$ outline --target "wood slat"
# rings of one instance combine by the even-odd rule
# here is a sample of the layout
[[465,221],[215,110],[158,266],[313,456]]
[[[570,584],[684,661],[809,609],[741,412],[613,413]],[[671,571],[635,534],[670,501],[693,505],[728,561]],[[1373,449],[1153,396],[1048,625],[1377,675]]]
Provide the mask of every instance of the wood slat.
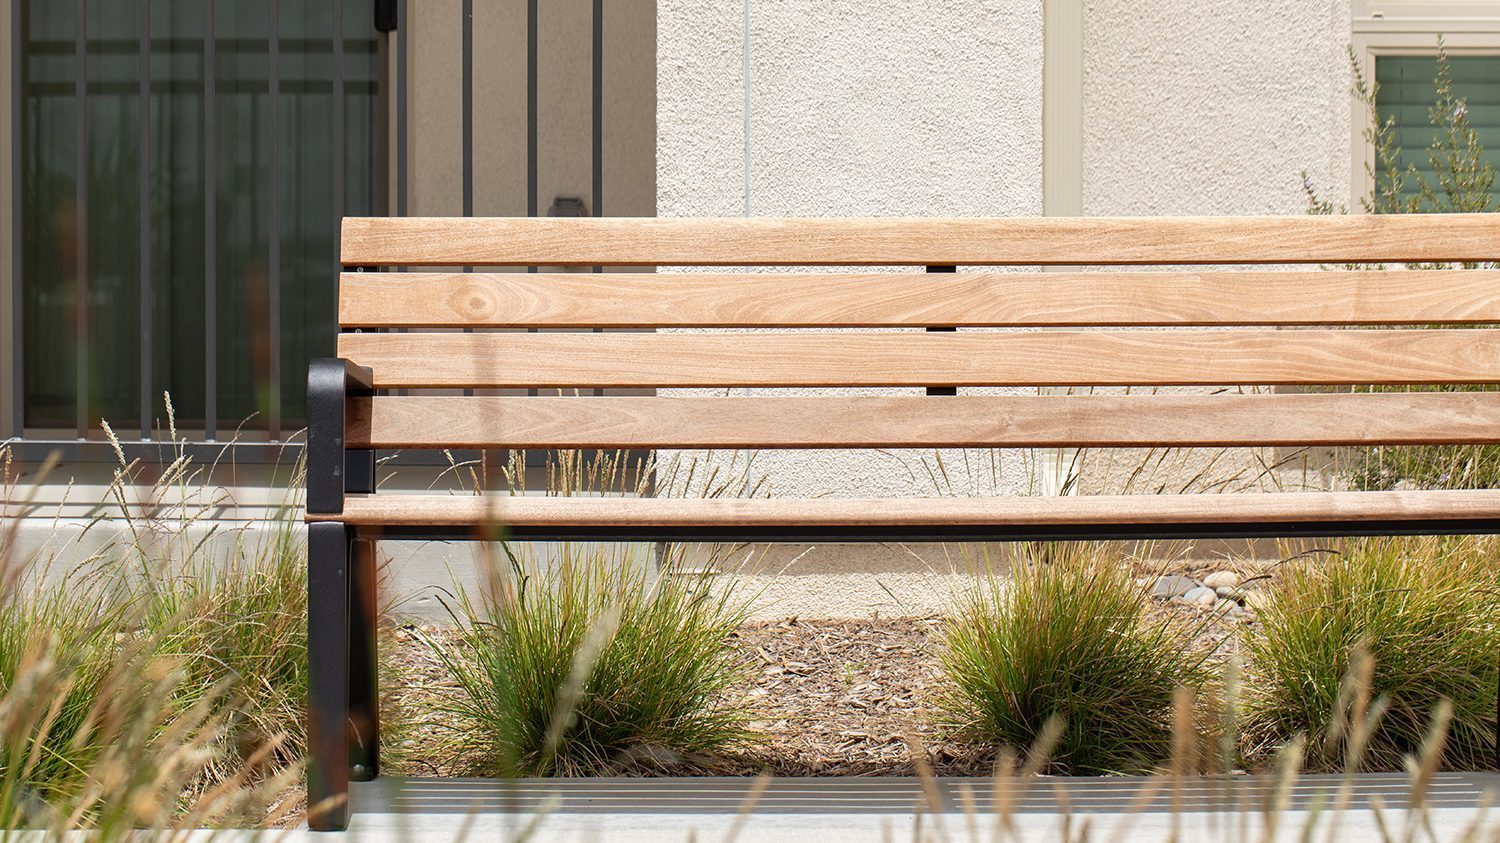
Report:
[[340,281],[339,320],[346,327],[708,327],[1051,326],[1386,324],[1500,322],[1500,270],[1330,271],[1180,273],[963,273],[935,276],[928,274],[670,274],[344,273]]
[[1416,384],[1500,382],[1500,331],[1483,329],[1391,330],[1168,330],[914,333],[900,332],[640,334],[558,333],[473,333],[340,334],[338,354],[372,370],[376,388],[515,387],[560,387],[1033,386],[1259,384]]
[[421,266],[504,265],[582,266],[597,265],[926,265],[1306,263],[1449,261],[1488,261],[1500,259],[1500,214],[1456,214],[1448,215],[1357,215],[1261,217],[920,219],[634,218],[344,218],[340,261],[345,265],[398,265]]
[[346,435],[351,446],[385,448],[821,448],[1052,447],[1225,446],[1500,443],[1500,393],[1427,393],[1371,394],[1081,395],[917,397],[913,396],[745,397],[380,397],[351,400]]
[[341,515],[309,515],[307,520],[338,520],[353,525],[420,526],[475,526],[479,525],[609,527],[845,527],[880,526],[884,527],[1127,524],[1163,524],[1500,518],[1500,490],[1467,491],[1436,491],[1029,497],[841,499],[816,498],[726,499],[454,496],[442,495],[349,495]]

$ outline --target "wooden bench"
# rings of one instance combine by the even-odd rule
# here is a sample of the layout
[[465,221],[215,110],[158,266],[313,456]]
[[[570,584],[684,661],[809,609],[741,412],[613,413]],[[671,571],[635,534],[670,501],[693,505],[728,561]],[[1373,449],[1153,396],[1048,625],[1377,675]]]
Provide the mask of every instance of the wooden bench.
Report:
[[[480,537],[497,522],[511,538],[836,542],[1175,538],[1498,532],[1500,490],[850,500],[483,497],[374,493],[374,449],[968,448],[1262,446],[1500,443],[1500,392],[1237,394],[957,395],[962,387],[1492,384],[1500,381],[1500,330],[1466,325],[1500,323],[1500,272],[1490,269],[1363,271],[1280,266],[1500,260],[1500,215],[1152,219],[346,219],[343,223],[337,359],[313,360],[309,377],[307,517],[310,522],[311,805],[346,794],[348,778],[376,775],[378,735],[375,677],[375,538]],[[927,394],[802,397],[574,397],[575,389],[733,387],[928,387]],[[591,267],[620,266],[899,266],[899,272],[619,274],[461,271],[465,266]],[[952,272],[956,266],[1076,266],[1265,264],[1260,271]],[[815,328],[811,331],[607,333],[594,328]],[[562,390],[570,395],[464,397],[458,389]],[[348,810],[335,805],[310,814],[314,828],[343,828]],[[370,271],[380,267],[448,267],[443,271]],[[1038,328],[1055,330],[958,332],[957,328]],[[459,329],[550,329],[545,332],[473,332]]]

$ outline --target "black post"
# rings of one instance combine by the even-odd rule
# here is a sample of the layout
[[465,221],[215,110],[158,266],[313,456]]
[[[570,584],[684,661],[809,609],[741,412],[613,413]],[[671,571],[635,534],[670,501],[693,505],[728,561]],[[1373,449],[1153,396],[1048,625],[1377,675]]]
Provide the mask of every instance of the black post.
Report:
[[[957,387],[939,387],[929,386],[925,392],[930,396],[957,396]],[[928,273],[956,273],[956,266],[950,265],[930,265],[926,268]],[[927,332],[956,332],[956,327],[928,327]]]
[[[350,591],[348,624],[350,690],[349,715],[352,731],[349,758],[351,776],[354,781],[371,781],[379,775],[379,706],[377,626],[379,613],[378,594],[378,569],[374,540],[357,538],[354,529],[349,529]],[[375,489],[375,469],[374,450],[346,450],[346,491],[352,493],[372,493]]]
[[350,730],[349,725],[350,678],[349,605],[350,581],[348,559],[349,530],[342,522],[317,522],[309,525],[308,543],[309,563],[309,614],[308,621],[309,705],[308,719],[309,757],[307,772],[309,829],[320,831],[339,831],[347,827],[349,815],[348,799]]
[[[353,553],[354,531],[338,520],[310,524],[308,540],[309,606],[308,612],[309,706],[308,824],[313,830],[340,830],[347,826],[351,762],[360,763],[359,775],[373,775],[374,725],[368,718],[376,717],[369,688],[373,683],[373,553]],[[307,513],[314,515],[341,515],[347,486],[361,491],[373,488],[373,452],[345,450],[345,410],[348,396],[373,393],[370,371],[336,357],[312,360],[308,375]],[[366,587],[372,596],[367,613],[363,597]],[[361,686],[350,693],[356,680]]]

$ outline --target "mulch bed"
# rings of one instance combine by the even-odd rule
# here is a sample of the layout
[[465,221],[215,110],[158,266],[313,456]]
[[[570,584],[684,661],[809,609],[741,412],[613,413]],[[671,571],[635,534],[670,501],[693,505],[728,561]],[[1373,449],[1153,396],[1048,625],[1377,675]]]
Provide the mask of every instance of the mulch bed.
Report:
[[[709,759],[655,758],[651,763],[617,771],[626,775],[721,775],[834,776],[915,775],[911,746],[921,745],[935,775],[988,775],[995,760],[993,751],[944,740],[933,722],[930,694],[943,680],[935,652],[940,618],[872,618],[851,620],[793,618],[749,624],[739,630],[734,642],[755,665],[753,682],[743,691],[755,714],[754,728],[764,736],[755,747]],[[388,656],[383,767],[397,775],[454,775],[462,773],[459,763],[434,756],[430,749],[440,744],[440,727],[409,714],[434,711],[456,692],[439,663],[411,628],[397,630],[386,650]],[[1178,613],[1195,624],[1204,642],[1221,642],[1233,626],[1249,622],[1249,614],[1227,619],[1183,604],[1155,603],[1157,611]],[[433,638],[452,634],[442,628],[423,628],[420,633]],[[1217,657],[1226,657],[1228,649],[1220,646]]]

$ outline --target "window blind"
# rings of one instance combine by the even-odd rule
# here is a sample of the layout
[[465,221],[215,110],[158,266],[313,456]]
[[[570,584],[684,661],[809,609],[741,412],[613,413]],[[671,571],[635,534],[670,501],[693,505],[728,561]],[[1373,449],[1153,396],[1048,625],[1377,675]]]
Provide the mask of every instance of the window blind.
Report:
[[[1375,76],[1378,83],[1377,106],[1383,119],[1395,118],[1396,143],[1401,149],[1401,166],[1413,165],[1434,188],[1438,187],[1428,150],[1439,131],[1432,124],[1429,112],[1436,100],[1437,59],[1433,56],[1378,56],[1375,65]],[[1449,56],[1455,98],[1464,100],[1470,125],[1476,130],[1489,162],[1500,169],[1500,55]],[[1418,194],[1417,184],[1407,183],[1402,197]],[[1500,179],[1492,191],[1500,208]]]

